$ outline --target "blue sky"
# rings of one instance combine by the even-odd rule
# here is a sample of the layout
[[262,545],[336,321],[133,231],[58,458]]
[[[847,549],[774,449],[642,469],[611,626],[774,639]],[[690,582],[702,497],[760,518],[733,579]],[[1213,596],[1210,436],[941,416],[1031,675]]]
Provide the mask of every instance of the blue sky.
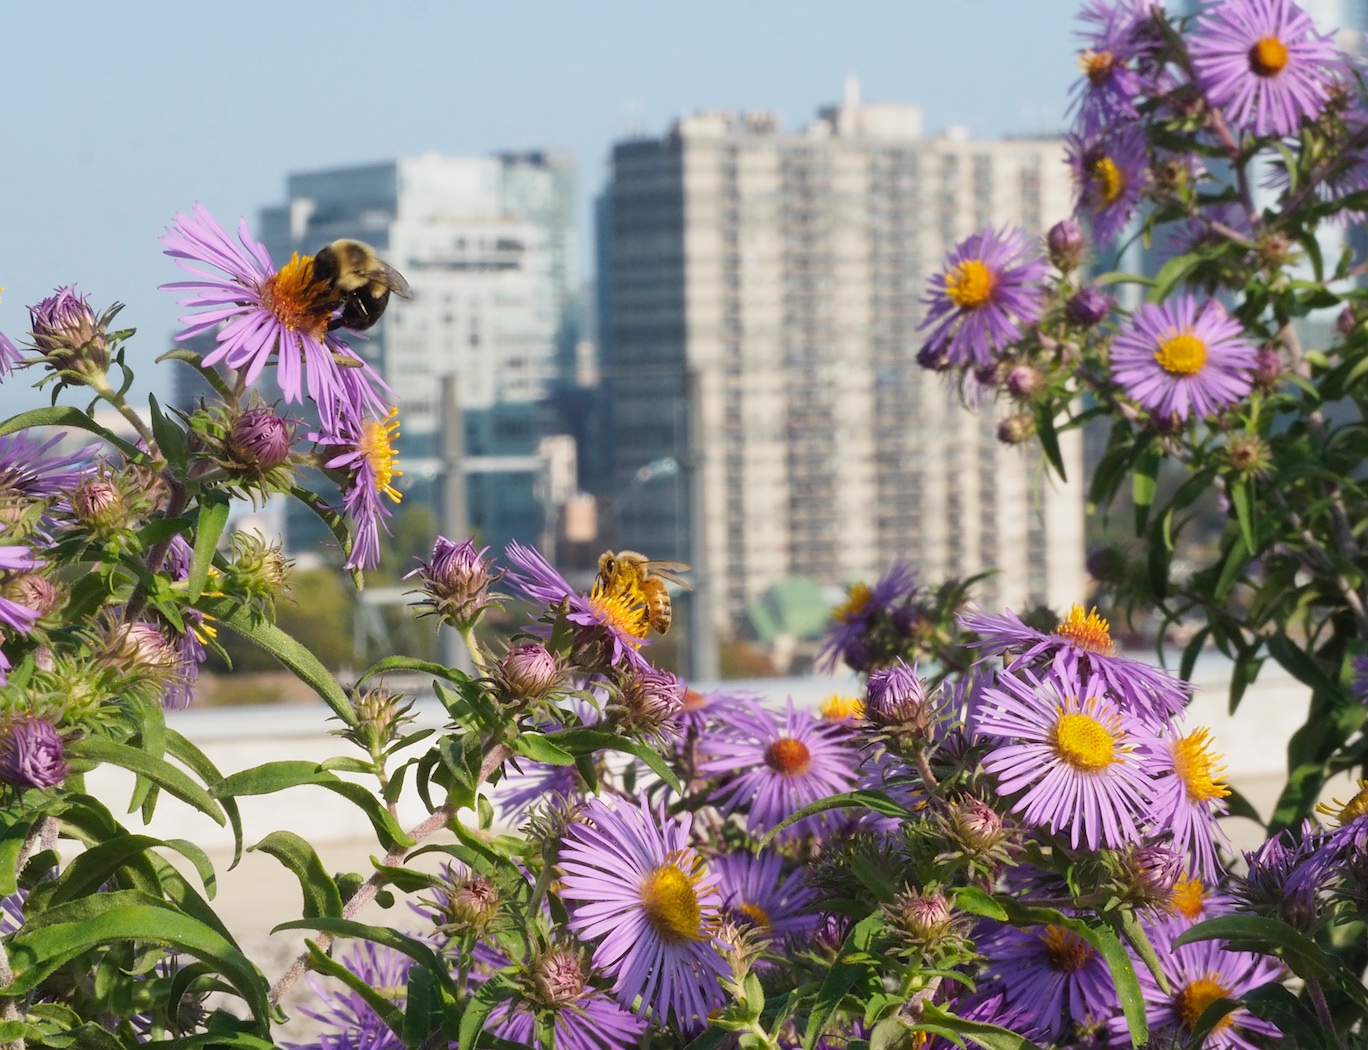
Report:
[[[1074,76],[1073,0],[692,0],[688,3],[404,0],[192,5],[154,0],[100,5],[58,1],[9,7],[0,46],[6,89],[0,112],[0,287],[0,330],[16,338],[27,330],[26,304],[73,280],[99,310],[116,299],[128,304],[120,322],[137,327],[133,361],[148,361],[169,346],[177,312],[172,296],[155,287],[180,275],[155,240],[175,213],[201,199],[226,226],[283,196],[285,174],[427,151],[473,153],[546,146],[572,149],[578,156],[583,207],[602,184],[608,147],[632,121],[654,135],[678,115],[704,107],[775,109],[793,127],[838,98],[845,75],[858,75],[866,101],[914,101],[924,106],[928,131],[960,123],[978,137],[1059,130]],[[0,399],[5,414],[46,401],[11,378]],[[164,386],[142,369],[138,389]]]

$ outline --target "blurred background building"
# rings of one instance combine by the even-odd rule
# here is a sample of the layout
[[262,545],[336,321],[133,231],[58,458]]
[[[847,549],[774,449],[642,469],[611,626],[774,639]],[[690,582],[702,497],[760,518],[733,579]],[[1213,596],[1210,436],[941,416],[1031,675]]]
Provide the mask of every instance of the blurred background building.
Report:
[[[976,141],[959,129],[928,139],[917,105],[864,104],[852,78],[840,103],[797,132],[786,132],[772,113],[707,111],[678,120],[668,135],[618,142],[598,214],[599,339],[610,465],[605,492],[619,494],[610,528],[618,543],[657,557],[693,562],[696,591],[716,631],[735,631],[771,588],[794,576],[829,585],[872,578],[901,556],[931,579],[999,568],[977,594],[988,607],[1066,607],[1083,596],[1081,444],[1075,433],[1061,438],[1070,485],[1047,482],[1035,445],[1009,449],[995,439],[1000,409],[964,411],[954,389],[916,364],[924,288],[954,243],[989,224],[1017,223],[1036,234],[1071,211],[1071,188],[1058,139]],[[666,459],[684,465],[668,484],[640,485],[643,469]]]

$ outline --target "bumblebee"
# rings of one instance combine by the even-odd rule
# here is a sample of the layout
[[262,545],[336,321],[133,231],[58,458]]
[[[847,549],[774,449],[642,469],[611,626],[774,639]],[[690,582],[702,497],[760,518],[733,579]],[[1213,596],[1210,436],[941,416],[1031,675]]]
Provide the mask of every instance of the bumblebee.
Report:
[[335,310],[340,309],[340,313],[329,321],[329,330],[343,327],[358,331],[367,329],[376,324],[384,312],[392,293],[406,299],[413,297],[405,277],[383,261],[372,246],[353,239],[338,239],[319,250],[313,260],[314,280],[327,286],[332,294]]
[[636,586],[644,599],[649,626],[662,635],[667,632],[672,622],[672,607],[666,583],[670,581],[685,589],[690,587],[678,574],[689,570],[690,565],[669,561],[653,561],[638,552],[625,550],[620,552],[606,551],[600,556],[598,578],[601,587],[609,591]]

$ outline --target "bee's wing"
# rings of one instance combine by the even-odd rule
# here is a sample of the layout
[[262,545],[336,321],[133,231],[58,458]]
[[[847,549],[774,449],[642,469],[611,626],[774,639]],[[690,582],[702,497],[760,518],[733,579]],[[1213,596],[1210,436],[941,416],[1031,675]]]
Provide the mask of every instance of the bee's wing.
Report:
[[375,264],[365,272],[369,279],[382,283],[394,294],[406,299],[412,299],[411,287],[401,273],[388,264],[378,259]]
[[647,564],[649,572],[669,581],[686,590],[691,589],[691,585],[679,576],[678,574],[690,571],[691,566],[685,563],[669,561],[652,561]]

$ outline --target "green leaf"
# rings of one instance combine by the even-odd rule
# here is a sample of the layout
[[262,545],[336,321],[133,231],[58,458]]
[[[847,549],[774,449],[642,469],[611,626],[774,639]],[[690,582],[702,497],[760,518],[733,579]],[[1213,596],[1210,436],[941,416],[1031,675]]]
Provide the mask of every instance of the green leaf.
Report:
[[1235,510],[1240,530],[1246,549],[1252,553],[1257,553],[1256,536],[1253,520],[1252,496],[1247,482],[1238,480],[1229,485],[1231,502]]
[[64,963],[96,947],[128,941],[142,941],[169,947],[213,966],[242,997],[251,1010],[259,1033],[266,1034],[269,1014],[268,987],[263,974],[222,933],[138,891],[118,891],[92,895],[46,911],[30,921],[9,939],[8,948],[16,979],[5,991],[12,996],[27,994]]
[[149,406],[152,432],[161,453],[178,473],[183,470],[186,462],[186,445],[184,432],[163,411],[155,396],[149,393]]
[[1204,260],[1200,254],[1190,253],[1171,258],[1162,266],[1156,275],[1152,286],[1146,294],[1146,301],[1152,303],[1161,302],[1180,283],[1186,279]]
[[226,494],[216,491],[209,491],[202,496],[197,521],[192,563],[188,583],[188,595],[191,602],[198,601],[205,586],[219,540],[227,523],[230,511],[230,502]]
[[550,740],[545,734],[530,731],[521,733],[509,741],[509,745],[516,754],[527,758],[535,762],[558,766],[567,766],[575,764],[576,756]]
[[868,953],[874,937],[882,927],[882,912],[876,911],[852,927],[836,958],[826,975],[812,1005],[803,1037],[803,1050],[813,1050],[841,1002],[858,985],[875,983],[879,976]]
[[[169,754],[188,768],[206,784],[214,784],[223,779],[222,774],[203,752],[180,733],[172,729],[166,729],[166,749]],[[234,854],[228,870],[235,867],[240,859],[242,851],[242,830],[240,814],[235,801],[230,798],[220,798],[219,802],[226,815],[234,837]]]
[[404,1025],[404,1017],[397,1004],[339,962],[332,959],[311,940],[306,940],[311,967],[318,972],[340,981],[360,997],[375,1014],[396,1036],[402,1033]]
[[891,799],[885,792],[876,790],[857,790],[828,796],[802,807],[767,832],[756,848],[761,848],[782,831],[797,822],[809,816],[830,810],[844,808],[864,808],[883,815],[905,820],[913,814],[905,807]]
[[120,438],[111,431],[95,422],[92,418],[73,406],[54,406],[22,412],[0,423],[0,436],[35,427],[73,427],[87,431],[98,436],[121,451],[130,461],[145,462],[149,457],[134,445]]
[[308,649],[273,624],[250,613],[233,599],[225,598],[201,598],[197,607],[267,651],[313,689],[328,705],[343,724],[352,727],[357,726],[357,717],[344,691],[331,674]]
[[404,849],[414,844],[385,806],[372,792],[362,785],[343,780],[312,762],[292,760],[268,763],[228,776],[213,787],[215,797],[236,797],[268,794],[294,787],[315,786],[323,788],[351,801],[366,814],[386,850]]
[[675,773],[664,761],[659,753],[643,742],[604,731],[579,727],[575,727],[549,734],[546,739],[575,756],[588,755],[601,750],[617,750],[633,755],[641,760],[677,794],[683,794],[683,789]]
[[341,918],[321,916],[310,919],[295,920],[277,925],[273,928],[272,933],[290,929],[311,929],[331,934],[336,937],[343,937],[367,940],[398,951],[408,956],[439,979],[445,987],[454,993],[455,985],[450,973],[450,967],[427,945],[416,939],[402,934],[392,929]]
[[1275,1023],[1291,1046],[1304,1050],[1338,1050],[1339,1044],[1333,1033],[1326,1032],[1310,1008],[1279,982],[1271,982],[1247,992],[1242,998],[1244,1006],[1257,1017]]
[[1054,421],[1054,406],[1050,403],[1042,403],[1035,408],[1034,413],[1037,433],[1045,456],[1058,475],[1061,481],[1067,481],[1066,473]]
[[71,741],[66,747],[67,757],[99,764],[105,762],[119,766],[149,780],[164,790],[204,813],[221,826],[226,825],[226,819],[220,806],[205,788],[196,783],[184,772],[163,759],[153,757],[142,750],[99,737],[86,737]]
[[968,913],[993,919],[999,922],[1006,922],[1008,917],[1006,912],[991,895],[976,887],[966,886],[957,888],[954,892],[955,907]]
[[1160,451],[1151,443],[1141,451],[1135,464],[1132,480],[1132,495],[1134,506],[1136,536],[1142,534],[1157,490],[1157,474],[1161,460]]
[[1283,959],[1298,977],[1321,979],[1331,976],[1333,967],[1325,953],[1314,941],[1281,920],[1263,916],[1239,914],[1220,916],[1200,922],[1182,933],[1173,943],[1175,948],[1186,944],[1204,940],[1220,940],[1228,943],[1224,946],[1232,950],[1245,950],[1271,954]]
[[404,656],[389,656],[381,659],[365,670],[357,680],[357,686],[372,677],[392,671],[414,672],[429,675],[457,685],[465,685],[471,681],[470,676],[456,669],[437,663]]
[[932,1025],[961,1037],[971,1039],[987,1050],[1041,1050],[1036,1044],[1012,1031],[992,1024],[964,1019],[947,1012],[933,1003],[924,1003],[922,1015],[926,1024],[918,1023],[912,1027],[919,1029],[928,1028]]
[[421,1047],[429,1036],[441,1028],[444,1018],[444,1001],[433,976],[420,966],[410,968],[405,1003],[405,1011],[401,1036],[406,1047]]
[[343,903],[337,885],[309,842],[295,833],[281,830],[270,833],[248,851],[260,851],[277,859],[299,880],[303,897],[303,916],[308,919],[321,916],[342,917]]
[[466,1003],[461,1018],[458,1037],[458,1050],[473,1050],[489,1016],[499,1004],[513,997],[517,992],[517,988],[508,976],[500,974],[492,977],[479,987]]
[[216,880],[212,864],[201,848],[183,839],[163,840],[147,835],[123,834],[86,850],[72,861],[60,875],[46,903],[50,907],[95,893],[132,858],[140,856],[151,848],[168,848],[180,853],[193,865],[211,897]]

